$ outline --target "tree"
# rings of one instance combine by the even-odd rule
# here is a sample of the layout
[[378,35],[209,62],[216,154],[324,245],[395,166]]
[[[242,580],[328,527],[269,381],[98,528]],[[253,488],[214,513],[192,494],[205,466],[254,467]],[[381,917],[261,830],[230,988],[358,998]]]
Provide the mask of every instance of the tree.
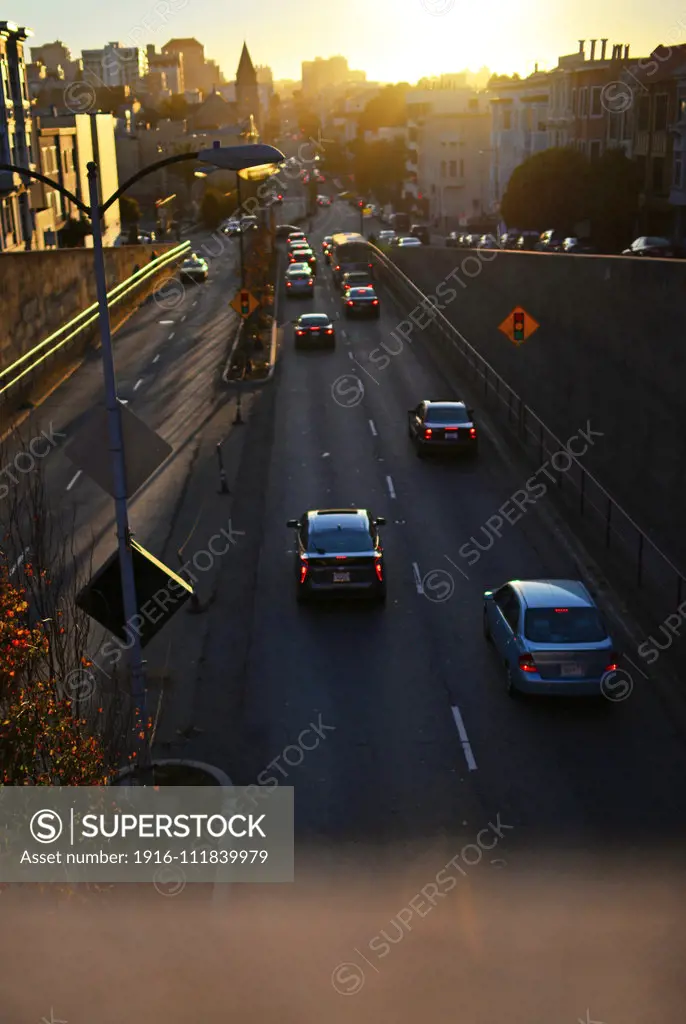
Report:
[[92,234],[92,226],[89,220],[81,220],[69,217],[64,226],[59,233],[60,246],[64,248],[83,247],[84,243],[85,237]]
[[137,225],[140,221],[141,215],[140,205],[136,199],[128,196],[121,196],[119,201],[120,207],[120,211],[122,223]]
[[543,230],[553,227],[571,231],[574,224],[588,217],[590,164],[584,155],[571,148],[553,148],[534,154],[514,170],[501,203],[501,212],[505,222],[524,229],[531,228]]
[[158,110],[160,118],[167,118],[176,121],[184,120],[188,117],[189,109],[189,103],[183,94],[175,94],[165,99],[159,104]]
[[407,150],[403,140],[383,141],[367,144],[358,139],[349,146],[353,153],[353,163],[356,188],[361,195],[373,194],[381,203],[397,202],[401,196],[403,182],[406,177]]
[[358,131],[360,135],[366,130],[376,130],[382,127],[401,126],[405,124],[407,119],[406,100],[406,94],[410,87],[406,82],[398,84],[385,86],[380,93],[370,100],[358,118]]
[[622,150],[615,148],[606,151],[599,160],[591,165],[591,178],[592,188],[589,206],[592,238],[601,251],[616,251],[625,247],[633,232],[638,211],[638,201],[640,190],[640,178],[636,162],[628,159]]

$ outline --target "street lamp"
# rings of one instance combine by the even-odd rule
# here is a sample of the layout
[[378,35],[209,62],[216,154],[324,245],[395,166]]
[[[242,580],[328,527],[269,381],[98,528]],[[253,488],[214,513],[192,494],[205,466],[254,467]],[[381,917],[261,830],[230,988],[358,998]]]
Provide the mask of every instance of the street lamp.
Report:
[[[108,417],[108,430],[115,494],[115,511],[125,623],[137,622],[138,607],[128,514],[126,468],[121,417],[121,408],[118,396],[113,356],[102,233],[103,215],[134,183],[166,166],[186,160],[198,160],[218,168],[237,171],[268,162],[282,162],[284,155],[273,147],[262,144],[221,147],[217,141],[212,148],[170,156],[144,168],[125,181],[107,200],[101,202],[97,164],[88,162],[89,205],[85,203],[63,186],[40,173],[20,166],[6,163],[0,164],[0,171],[9,171],[48,185],[68,199],[91,220],[93,236],[93,266],[96,283],[106,406]],[[133,628],[134,639],[131,653],[132,695],[144,729],[147,718],[145,683],[140,635]],[[139,763],[149,764],[150,751],[146,743],[143,751],[144,757]]]

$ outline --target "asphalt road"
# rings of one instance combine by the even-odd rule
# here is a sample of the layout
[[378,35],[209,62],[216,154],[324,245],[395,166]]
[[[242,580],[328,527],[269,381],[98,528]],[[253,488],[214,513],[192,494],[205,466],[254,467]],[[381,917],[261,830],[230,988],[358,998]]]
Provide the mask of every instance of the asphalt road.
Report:
[[[510,528],[476,565],[468,568],[457,551],[523,482],[485,437],[476,463],[438,463],[417,458],[406,434],[406,411],[424,397],[445,397],[446,389],[418,343],[393,356],[383,370],[368,355],[386,340],[392,353],[398,348],[390,333],[404,315],[381,290],[382,316],[379,321],[339,321],[336,352],[295,352],[291,325],[287,324],[280,369],[250,653],[245,681],[246,731],[254,745],[255,764],[280,760],[266,773],[295,788],[299,835],[388,841],[469,832],[500,813],[517,843],[579,844],[643,839],[680,831],[686,805],[682,781],[686,768],[685,744],[653,693],[638,686],[627,701],[590,706],[576,702],[511,701],[505,694],[504,672],[481,635],[482,591],[516,577],[565,577],[578,575],[563,547],[534,510]],[[363,506],[389,520],[384,532],[389,595],[386,609],[355,607],[313,608],[296,605],[292,574],[292,536],[284,523],[309,508]],[[306,311],[338,312],[341,307],[327,267],[321,262],[314,299],[280,297],[282,319],[287,321]],[[312,235],[319,249],[323,234],[357,229],[357,213],[341,202],[319,213]],[[318,715],[327,727],[312,753],[282,753]]]

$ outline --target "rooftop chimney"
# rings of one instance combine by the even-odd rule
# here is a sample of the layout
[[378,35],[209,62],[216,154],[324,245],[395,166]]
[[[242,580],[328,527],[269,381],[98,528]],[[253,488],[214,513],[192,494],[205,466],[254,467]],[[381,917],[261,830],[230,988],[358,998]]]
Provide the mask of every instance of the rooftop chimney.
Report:
[[595,58],[595,49],[597,40],[593,38],[590,42],[590,54],[589,58],[592,62]]
[[624,50],[624,59],[628,59],[629,58],[629,54],[630,44],[626,44]]
[[580,38],[579,43],[579,53],[582,57],[583,59],[584,55],[584,52],[585,40]]
[[606,37],[605,39],[601,39],[601,55],[600,59],[605,61],[606,53],[606,48],[608,40]]
[[538,63],[535,64],[534,73],[538,73]]

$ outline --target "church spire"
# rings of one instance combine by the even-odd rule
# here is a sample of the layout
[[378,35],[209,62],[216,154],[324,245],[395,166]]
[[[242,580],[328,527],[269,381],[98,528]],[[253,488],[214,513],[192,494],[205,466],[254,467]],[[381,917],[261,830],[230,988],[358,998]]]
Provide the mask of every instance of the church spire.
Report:
[[256,72],[248,50],[245,40],[242,50],[236,75],[236,79],[237,83],[247,85],[255,83],[257,78]]

